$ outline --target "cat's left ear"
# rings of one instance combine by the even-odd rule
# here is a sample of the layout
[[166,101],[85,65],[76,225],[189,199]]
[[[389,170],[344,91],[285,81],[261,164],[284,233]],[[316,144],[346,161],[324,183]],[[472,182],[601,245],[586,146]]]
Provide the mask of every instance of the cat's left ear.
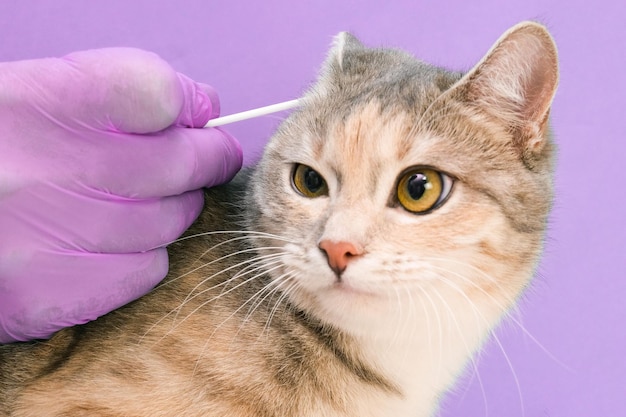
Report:
[[480,110],[495,118],[513,133],[515,143],[526,157],[539,154],[545,145],[550,107],[558,85],[558,63],[556,45],[548,32],[542,25],[532,22],[523,22],[508,30],[477,65],[458,82],[454,89],[460,98],[472,106],[478,106]]

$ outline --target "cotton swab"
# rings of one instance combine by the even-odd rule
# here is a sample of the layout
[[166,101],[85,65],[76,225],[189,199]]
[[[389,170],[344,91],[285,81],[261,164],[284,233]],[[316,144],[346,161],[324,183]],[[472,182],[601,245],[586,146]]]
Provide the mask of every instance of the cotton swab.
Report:
[[225,116],[210,120],[204,127],[214,127],[236,122],[265,115],[297,107],[300,103],[298,99],[296,99],[267,106]]

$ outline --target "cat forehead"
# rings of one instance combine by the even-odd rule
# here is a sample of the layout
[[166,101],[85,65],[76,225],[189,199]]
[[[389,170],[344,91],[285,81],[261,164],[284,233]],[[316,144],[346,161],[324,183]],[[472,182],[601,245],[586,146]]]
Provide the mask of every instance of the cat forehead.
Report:
[[355,109],[347,116],[328,125],[323,132],[310,131],[305,136],[301,157],[305,157],[305,162],[315,166],[321,164],[331,168],[336,173],[375,176],[389,170],[395,172],[414,165],[429,166],[439,162],[445,140],[419,129],[419,118],[411,112],[396,109],[392,111],[384,110],[379,102],[372,101]]
[[404,159],[410,148],[416,146],[415,141],[408,139],[414,135],[413,129],[414,125],[413,116],[402,112],[381,112],[380,103],[370,102],[353,112],[342,121],[331,126],[325,137],[310,137],[312,154],[315,159],[333,163],[338,171],[356,172],[374,165],[386,164]]

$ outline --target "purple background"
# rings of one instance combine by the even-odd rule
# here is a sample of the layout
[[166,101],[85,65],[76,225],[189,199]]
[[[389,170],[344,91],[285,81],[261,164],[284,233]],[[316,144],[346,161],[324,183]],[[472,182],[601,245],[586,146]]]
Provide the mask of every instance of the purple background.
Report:
[[[506,28],[523,19],[538,19],[549,26],[559,46],[562,76],[553,111],[553,125],[560,151],[557,175],[557,198],[540,273],[515,316],[525,329],[510,320],[496,332],[500,343],[492,341],[479,358],[479,372],[469,375],[445,401],[441,415],[447,417],[626,416],[625,258],[626,228],[622,223],[626,197],[624,189],[626,157],[626,82],[623,70],[626,65],[626,5],[623,1],[539,0],[376,1],[334,0],[315,1],[143,1],[111,0],[104,2],[1,0],[0,7],[0,61],[61,55],[76,50],[109,46],[136,46],[157,52],[181,72],[215,86],[222,96],[222,115],[297,97],[314,76],[334,33],[347,29],[370,45],[392,45],[408,50],[424,60],[457,69],[470,69]],[[248,162],[254,159],[279,120],[276,115],[227,127],[242,142]]]

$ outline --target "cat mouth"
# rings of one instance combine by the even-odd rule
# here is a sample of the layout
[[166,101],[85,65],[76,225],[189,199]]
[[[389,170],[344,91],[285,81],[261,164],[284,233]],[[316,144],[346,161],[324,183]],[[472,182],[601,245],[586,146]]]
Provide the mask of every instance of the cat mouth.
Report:
[[345,281],[346,280],[338,279],[329,287],[330,291],[348,295],[348,296],[367,297],[379,297],[375,292],[356,287]]

